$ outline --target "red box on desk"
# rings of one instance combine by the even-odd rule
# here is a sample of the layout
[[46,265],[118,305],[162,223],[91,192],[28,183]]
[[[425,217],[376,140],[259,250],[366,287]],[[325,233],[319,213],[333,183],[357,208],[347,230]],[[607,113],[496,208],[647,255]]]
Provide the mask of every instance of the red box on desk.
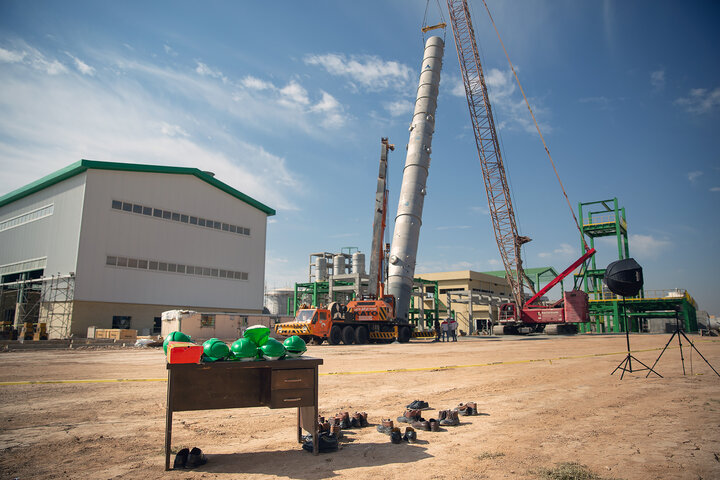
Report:
[[168,342],[167,359],[168,363],[172,364],[195,363],[200,363],[203,352],[203,346],[187,342]]

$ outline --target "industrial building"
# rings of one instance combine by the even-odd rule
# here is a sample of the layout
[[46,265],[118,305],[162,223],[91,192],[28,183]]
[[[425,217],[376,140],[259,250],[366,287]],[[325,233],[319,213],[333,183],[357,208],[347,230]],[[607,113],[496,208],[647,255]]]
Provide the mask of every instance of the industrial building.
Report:
[[262,313],[267,218],[275,214],[274,210],[215,178],[213,173],[192,168],[116,163],[82,160],[0,198],[0,320],[5,328],[18,328],[27,322],[46,324],[50,339],[86,334],[88,327],[137,329],[141,333],[159,332],[162,312],[176,308],[212,312]]

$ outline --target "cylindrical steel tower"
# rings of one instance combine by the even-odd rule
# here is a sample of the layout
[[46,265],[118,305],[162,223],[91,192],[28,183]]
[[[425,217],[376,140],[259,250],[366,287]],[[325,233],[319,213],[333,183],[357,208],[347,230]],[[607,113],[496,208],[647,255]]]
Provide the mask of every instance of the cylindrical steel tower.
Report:
[[428,171],[430,164],[431,144],[434,127],[444,46],[443,40],[439,37],[430,37],[426,42],[414,112],[412,120],[398,208],[389,260],[388,281],[388,293],[396,297],[396,318],[402,321],[407,321],[416,260]]

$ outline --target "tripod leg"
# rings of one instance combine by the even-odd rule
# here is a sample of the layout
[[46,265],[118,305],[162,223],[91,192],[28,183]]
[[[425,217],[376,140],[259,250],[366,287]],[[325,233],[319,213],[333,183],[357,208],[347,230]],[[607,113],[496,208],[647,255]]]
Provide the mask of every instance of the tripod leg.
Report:
[[700,352],[695,346],[691,340],[681,331],[680,333],[685,337],[686,341],[690,344],[691,348],[695,350],[698,354],[713,371],[719,377],[720,377],[720,373],[718,373],[715,369],[709,362]]
[[653,365],[649,370],[650,370],[646,376],[646,378],[648,378],[651,372],[650,371],[654,372],[654,368],[657,364],[662,356],[665,352],[669,345],[672,341],[677,332],[674,332],[666,344],[661,353],[658,357]]
[[638,370],[645,370],[645,369],[649,370],[648,375],[648,377],[650,373],[655,373],[658,377],[663,378],[662,375],[661,375],[636,358],[631,356],[631,357],[635,359],[637,363],[640,363],[644,368]]

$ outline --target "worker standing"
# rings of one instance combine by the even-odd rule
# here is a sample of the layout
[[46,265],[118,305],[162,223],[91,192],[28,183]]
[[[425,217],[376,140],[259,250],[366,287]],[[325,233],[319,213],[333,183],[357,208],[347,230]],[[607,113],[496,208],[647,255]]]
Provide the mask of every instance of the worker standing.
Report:
[[441,328],[439,320],[436,318],[434,321],[434,325],[433,325],[435,333],[435,342],[439,342],[441,337]]
[[[458,325],[456,321],[453,317],[450,317],[448,324],[450,336],[452,337],[452,342],[457,342],[457,329]],[[450,341],[449,338],[448,341]]]
[[441,337],[442,341],[449,341],[449,317],[444,320],[443,321],[441,325],[442,335]]

